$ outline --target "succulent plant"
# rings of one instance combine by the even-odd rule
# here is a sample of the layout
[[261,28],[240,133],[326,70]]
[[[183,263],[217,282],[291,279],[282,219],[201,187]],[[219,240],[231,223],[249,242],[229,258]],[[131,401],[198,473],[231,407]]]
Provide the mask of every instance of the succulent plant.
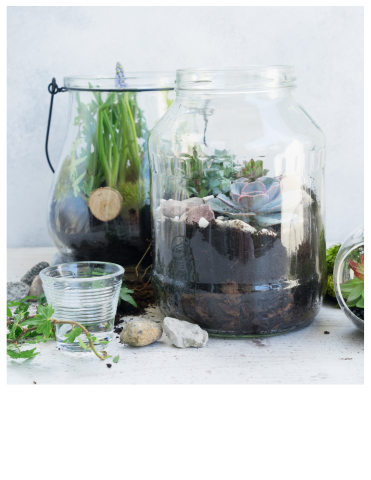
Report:
[[177,168],[180,169],[183,175],[187,180],[187,187],[189,194],[199,197],[204,197],[210,195],[216,195],[220,193],[229,193],[230,187],[230,179],[237,171],[234,162],[234,156],[230,154],[227,150],[215,150],[214,155],[205,155],[196,145],[191,149],[191,154],[183,153],[179,156],[180,163],[177,159]]
[[364,281],[364,255],[363,253],[360,257],[360,263],[356,263],[355,261],[351,260],[349,260],[349,264],[354,273],[355,277],[363,281]]
[[[230,192],[230,198],[223,194],[219,194],[216,198],[209,199],[206,201],[211,207],[215,211],[232,218],[254,223],[264,227],[279,224],[282,220],[282,198],[281,183],[279,179],[267,176],[263,176],[252,182],[248,182],[247,178],[241,178],[231,183]],[[300,198],[299,192],[286,192],[285,197],[285,207],[295,206],[298,202]]]
[[364,255],[360,255],[360,264],[352,260],[349,260],[349,264],[354,273],[355,277],[351,280],[340,285],[341,292],[343,296],[347,301],[347,307],[353,307],[364,308]]
[[268,169],[264,169],[263,166],[263,161],[261,160],[257,160],[251,159],[248,163],[247,160],[241,170],[241,174],[245,177],[251,182],[254,181],[258,178],[264,176],[268,173]]

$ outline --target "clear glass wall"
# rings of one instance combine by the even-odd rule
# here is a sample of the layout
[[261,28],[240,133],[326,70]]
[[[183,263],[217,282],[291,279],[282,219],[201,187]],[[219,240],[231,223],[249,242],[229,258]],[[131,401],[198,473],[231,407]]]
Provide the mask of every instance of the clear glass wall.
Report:
[[326,282],[324,215],[324,184],[325,140],[323,132],[295,100],[293,92],[294,73],[292,67],[273,67],[209,70],[181,70],[177,72],[177,99],[151,133],[149,147],[152,181],[152,215],[155,244],[154,283],[160,307],[164,314],[197,323],[211,333],[226,335],[268,335],[294,330],[308,325],[319,311]]
[[[135,267],[143,256],[151,239],[149,166],[147,150],[148,133],[166,111],[172,102],[174,79],[171,74],[154,73],[150,74],[135,74],[125,77],[125,88],[115,86],[115,77],[89,77],[65,78],[65,87],[69,89],[70,101],[68,132],[55,176],[49,200],[48,218],[50,235],[61,254],[57,262],[89,260],[110,261],[127,267]],[[142,265],[147,266],[152,262],[151,257],[147,255]]]

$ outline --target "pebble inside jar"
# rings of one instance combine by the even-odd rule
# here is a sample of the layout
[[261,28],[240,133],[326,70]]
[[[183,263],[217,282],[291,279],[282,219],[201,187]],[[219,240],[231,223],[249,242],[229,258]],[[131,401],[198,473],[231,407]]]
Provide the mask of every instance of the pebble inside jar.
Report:
[[326,284],[324,213],[324,173],[325,143],[324,134],[294,98],[294,69],[286,65],[226,69],[190,69],[177,71],[177,99],[151,133],[149,144],[151,171],[152,218],[155,244],[153,281],[158,302],[165,315],[197,323],[211,334],[226,336],[249,336],[270,335],[297,330],[310,324],[320,309]]

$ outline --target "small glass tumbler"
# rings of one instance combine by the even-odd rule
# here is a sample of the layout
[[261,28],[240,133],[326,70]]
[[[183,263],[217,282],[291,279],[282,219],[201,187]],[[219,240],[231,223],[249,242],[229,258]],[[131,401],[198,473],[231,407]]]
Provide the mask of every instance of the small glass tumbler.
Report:
[[[53,318],[62,321],[75,321],[84,326],[95,340],[93,343],[96,350],[103,350],[112,339],[113,335],[114,322],[122,280],[124,273],[124,268],[116,264],[102,262],[86,261],[61,264],[49,267],[41,271],[40,275],[48,304],[52,305],[54,311]],[[71,352],[86,352],[80,345],[77,337],[73,343],[66,343],[66,335],[73,329],[71,324],[56,324],[56,338],[60,349]],[[78,337],[88,346],[87,336],[83,333]]]
[[356,275],[350,265],[349,260],[358,264],[362,264],[364,257],[364,226],[362,225],[357,227],[342,244],[337,255],[334,266],[334,288],[337,300],[343,312],[353,323],[359,330],[364,331],[364,307],[360,308],[356,306],[349,306],[347,301],[343,296],[341,289],[341,286],[350,281],[354,281]]

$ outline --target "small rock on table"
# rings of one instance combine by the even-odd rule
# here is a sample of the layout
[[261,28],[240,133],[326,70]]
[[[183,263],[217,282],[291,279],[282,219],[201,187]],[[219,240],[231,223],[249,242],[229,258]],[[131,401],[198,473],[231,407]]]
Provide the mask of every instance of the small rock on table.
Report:
[[26,283],[20,282],[8,282],[7,285],[7,302],[11,301],[20,300],[28,295],[30,288]]
[[145,346],[153,343],[160,339],[162,335],[162,329],[161,325],[157,323],[150,320],[139,319],[131,321],[124,326],[122,331],[120,335],[120,339],[122,343],[127,344],[133,346]]
[[197,347],[197,348],[205,346],[208,340],[208,333],[197,325],[186,321],[184,321],[169,317],[165,317],[163,324],[163,329],[166,334],[172,343],[178,348]]
[[42,281],[39,275],[37,275],[34,279],[31,285],[29,293],[30,296],[34,296],[38,297],[42,294],[44,293],[43,284],[42,286]]
[[41,270],[50,266],[49,263],[43,261],[37,264],[33,267],[21,278],[21,282],[25,283],[30,286],[31,286],[32,283],[35,277],[39,274]]

